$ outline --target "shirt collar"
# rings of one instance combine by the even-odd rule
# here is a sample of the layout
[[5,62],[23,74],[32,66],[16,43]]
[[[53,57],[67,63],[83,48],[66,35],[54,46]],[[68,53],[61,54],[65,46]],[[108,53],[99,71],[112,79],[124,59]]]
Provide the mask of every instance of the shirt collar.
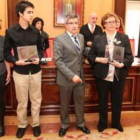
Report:
[[[20,25],[19,22],[16,26],[16,29],[19,30],[20,28],[23,29]],[[30,23],[28,27],[27,30],[28,28],[33,29],[33,26],[31,26]]]
[[[92,26],[89,22],[88,24],[88,26],[91,30],[91,26]],[[92,25],[95,27],[96,25],[97,24]]]
[[77,34],[72,35],[74,34],[72,34],[68,31],[66,31],[67,33],[70,37],[75,36],[77,36]]

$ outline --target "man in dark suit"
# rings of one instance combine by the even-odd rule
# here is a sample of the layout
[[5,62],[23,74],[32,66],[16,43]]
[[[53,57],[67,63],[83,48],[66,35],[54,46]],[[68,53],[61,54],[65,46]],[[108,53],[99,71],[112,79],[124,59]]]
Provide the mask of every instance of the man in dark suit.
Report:
[[85,125],[84,114],[84,101],[85,87],[84,82],[83,63],[82,59],[83,57],[84,43],[84,39],[82,35],[78,33],[78,29],[79,19],[77,15],[75,14],[71,14],[66,18],[66,22],[65,26],[66,28],[66,32],[59,36],[55,38],[54,43],[54,59],[56,64],[57,70],[57,84],[59,85],[60,93],[60,110],[61,124],[61,128],[59,131],[59,136],[64,136],[66,133],[67,129],[69,126],[70,121],[68,113],[69,103],[70,105],[70,99],[73,93],[73,96],[75,105],[76,123],[77,127],[83,132],[89,135],[90,131]]
[[85,42],[86,49],[85,47],[84,52],[85,59],[84,62],[87,64],[89,64],[86,58],[87,58],[88,54],[89,51],[95,36],[102,33],[102,29],[99,25],[95,24],[97,23],[97,20],[98,18],[96,13],[91,13],[89,16],[88,23],[82,26],[80,30],[80,33],[83,34]]
[[83,34],[85,41],[85,45],[86,47],[90,47],[92,44],[93,40],[96,34],[97,35],[101,33],[102,33],[102,29],[99,25],[95,24],[97,23],[97,20],[98,18],[96,13],[91,13],[89,16],[89,20],[87,24],[83,25],[80,30],[80,33]]

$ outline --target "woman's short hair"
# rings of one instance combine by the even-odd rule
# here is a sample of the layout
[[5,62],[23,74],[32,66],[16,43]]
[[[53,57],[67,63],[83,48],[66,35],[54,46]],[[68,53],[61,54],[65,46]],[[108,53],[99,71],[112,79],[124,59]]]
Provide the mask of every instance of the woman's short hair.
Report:
[[106,13],[101,19],[101,24],[103,28],[104,29],[105,29],[104,24],[105,26],[105,21],[110,17],[114,17],[115,19],[116,24],[118,20],[118,16],[114,13],[110,12],[108,13]]

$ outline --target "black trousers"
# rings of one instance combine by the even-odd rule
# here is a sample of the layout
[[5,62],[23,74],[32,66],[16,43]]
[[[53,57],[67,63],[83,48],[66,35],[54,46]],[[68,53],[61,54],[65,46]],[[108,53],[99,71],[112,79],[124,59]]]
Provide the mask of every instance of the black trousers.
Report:
[[5,108],[5,104],[4,97],[5,89],[6,77],[6,73],[5,73],[1,75],[0,76],[0,110],[4,110]]
[[112,115],[112,120],[111,125],[112,127],[116,127],[120,125],[121,113],[121,109],[123,97],[124,87],[125,83],[125,79],[122,79],[118,81],[117,80],[114,76],[114,81],[112,82],[106,81],[102,79],[96,78],[97,88],[98,95],[99,101],[99,124],[97,124],[101,127],[105,127],[103,128],[107,127],[108,117],[108,98],[109,92],[111,95],[111,99]]

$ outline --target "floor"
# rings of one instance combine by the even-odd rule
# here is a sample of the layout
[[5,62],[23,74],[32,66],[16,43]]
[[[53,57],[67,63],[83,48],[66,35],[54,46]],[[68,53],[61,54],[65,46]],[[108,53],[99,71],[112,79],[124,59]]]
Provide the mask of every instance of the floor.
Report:
[[[60,120],[59,115],[50,115],[48,116],[40,116],[40,123],[42,134],[48,134],[52,135],[54,134],[59,138],[57,133],[58,133],[60,126]],[[122,120],[121,120],[123,128],[129,128],[136,127],[136,128],[140,133],[140,111],[126,111],[122,112]],[[15,136],[15,134],[17,130],[17,123],[18,125],[17,117],[15,116],[6,116],[5,119],[5,131],[6,133],[4,137],[0,138],[0,140],[17,140]],[[92,113],[88,114],[85,114],[86,125],[91,131],[95,131],[98,135],[101,134],[97,132],[98,114],[99,113]],[[104,137],[104,139],[102,138],[100,139],[107,140],[112,140],[107,137],[110,137],[118,133],[116,130],[111,131],[111,129],[109,129],[110,125],[111,115],[109,112],[108,121],[109,119],[108,126],[108,130],[102,133],[103,136],[99,136],[102,137]],[[68,130],[68,132],[73,133],[77,132],[77,133],[81,132],[75,127],[75,117],[74,115],[70,115],[71,124]],[[94,140],[94,139],[82,138],[75,138],[71,136],[67,136],[66,140],[68,139],[75,140],[73,139],[80,140]],[[32,135],[32,129],[30,125],[28,125],[27,129],[26,130],[25,136],[28,135]],[[36,138],[35,140],[48,140],[47,138]],[[28,117],[29,124],[31,123],[31,117]],[[26,138],[22,140],[34,140],[30,138],[28,139]],[[9,136],[13,136],[13,139],[12,137],[10,138]],[[55,140],[53,138],[49,140]],[[129,131],[131,132],[132,131],[128,129],[128,131]],[[83,133],[80,133],[80,137],[82,134]],[[136,139],[137,140],[140,140],[140,138]],[[135,140],[135,139],[129,139],[131,140]],[[126,139],[121,139],[124,140],[128,140]],[[7,137],[8,136],[8,139]]]

